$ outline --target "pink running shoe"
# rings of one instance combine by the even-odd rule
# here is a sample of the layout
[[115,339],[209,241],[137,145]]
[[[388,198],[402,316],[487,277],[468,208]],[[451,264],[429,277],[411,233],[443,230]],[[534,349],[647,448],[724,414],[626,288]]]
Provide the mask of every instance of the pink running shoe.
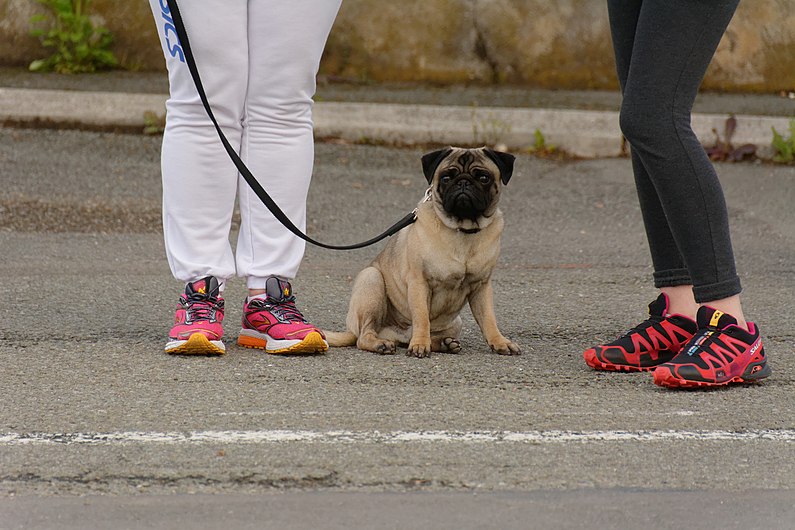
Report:
[[250,299],[244,304],[244,314],[242,320],[242,328],[238,340],[238,345],[250,348],[264,349],[269,354],[323,353],[328,350],[328,345],[322,332],[314,326],[308,323],[296,306],[290,283],[275,277],[269,277],[266,282],[266,293]]
[[219,295],[220,288],[218,280],[211,275],[187,284],[184,293],[180,297],[175,316],[175,323],[169,334],[169,341],[165,347],[165,352],[171,354],[218,355],[225,353],[225,347],[221,339],[223,334],[222,323],[224,315],[224,299]]

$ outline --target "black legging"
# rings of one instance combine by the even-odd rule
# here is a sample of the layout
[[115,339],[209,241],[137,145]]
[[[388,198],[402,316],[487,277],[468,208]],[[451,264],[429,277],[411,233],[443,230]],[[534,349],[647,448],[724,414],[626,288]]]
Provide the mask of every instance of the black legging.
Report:
[[741,287],[736,271],[728,224],[728,215],[722,189],[713,166],[690,126],[691,109],[701,82],[723,34],[740,0],[608,0],[609,16],[618,75],[623,95],[620,117],[621,129],[630,145],[636,184],[654,268],[655,287],[692,285],[696,301],[702,303],[724,298],[740,293]]

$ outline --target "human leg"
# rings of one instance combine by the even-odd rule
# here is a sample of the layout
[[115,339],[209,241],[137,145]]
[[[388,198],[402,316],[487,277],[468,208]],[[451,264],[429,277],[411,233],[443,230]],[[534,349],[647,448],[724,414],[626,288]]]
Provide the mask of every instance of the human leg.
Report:
[[[673,237],[658,194],[650,175],[634,148],[630,152],[634,177],[643,219],[655,272],[655,281],[657,288],[691,283],[689,274]],[[618,79],[622,93],[625,92],[632,62],[636,36],[643,0],[608,0],[608,11]]]
[[[177,306],[175,321],[165,349],[170,353],[223,354],[222,330],[224,281],[235,274],[235,264],[228,238],[237,188],[237,171],[220,144],[217,134],[202,105],[184,60],[184,52],[176,35],[167,0],[150,0],[168,71],[170,92],[161,156],[163,192],[163,222],[166,253],[173,276],[187,284]],[[237,1],[219,9],[217,3],[205,0],[184,3],[181,10],[204,85],[216,117],[232,145],[239,146],[241,135],[241,123],[247,80],[246,2]]]
[[[694,320],[697,308],[692,296],[692,280],[672,234],[657,191],[646,168],[635,150],[631,149],[630,153],[635,184],[654,269],[654,285],[667,295],[669,313],[685,315]],[[643,0],[608,0],[608,11],[618,79],[623,94],[626,86],[631,64],[639,17]]]
[[[673,358],[696,331],[695,317],[696,309],[687,304],[687,291],[692,298],[691,280],[675,242],[656,190],[647,170],[634,149],[630,152],[635,183],[654,268],[655,285],[663,292],[649,307],[649,318],[645,320],[611,342],[590,348],[583,353],[586,363],[594,369],[617,371],[649,371]],[[629,75],[639,18],[643,0],[608,0],[608,12],[618,80],[623,94]]]
[[[220,144],[217,134],[202,105],[184,60],[184,56],[173,28],[166,0],[150,0],[168,67],[170,93],[161,156],[163,188],[163,218],[166,252],[173,274],[177,279],[188,282],[207,275],[213,275],[223,281],[235,274],[234,260],[228,239],[237,188],[237,171]],[[240,146],[241,124],[247,79],[246,1],[230,2],[221,9],[211,0],[198,0],[181,4],[183,17],[206,92],[220,124],[233,146]]]
[[[746,323],[739,298],[740,283],[736,273],[728,226],[728,216],[722,190],[713,167],[690,126],[690,112],[705,71],[736,8],[737,0],[709,2],[644,0],[638,18],[621,111],[621,127],[640,163],[646,171],[659,199],[665,219],[692,281],[692,292],[684,277],[672,282],[660,273],[655,259],[655,284],[681,302],[682,308],[705,304],[698,308],[696,318],[698,330],[676,357],[654,369],[655,383],[673,388],[712,386],[760,380],[770,374],[758,329],[753,323]],[[654,224],[643,211],[653,257],[660,242]]]
[[[287,2],[272,1],[251,2],[248,33],[251,52],[248,89],[244,121],[243,152],[244,160],[263,186],[297,227],[304,230],[306,225],[306,200],[313,169],[314,153],[312,109],[317,73],[324,46],[340,4],[340,0],[299,0]],[[263,290],[269,276],[294,279],[304,253],[305,243],[282,226],[264,206],[245,182],[240,180],[241,227],[236,253],[238,275],[246,277],[249,289]]]
[[[649,307],[651,318],[612,343],[585,351],[586,363],[597,369],[624,370],[643,369],[670,360],[671,346],[680,335],[665,335],[658,319],[678,315],[695,319],[698,310],[689,263],[693,262],[700,284],[696,291],[704,302],[735,316],[739,327],[746,327],[739,299],[739,281],[736,277],[723,195],[713,168],[689,126],[690,110],[705,70],[736,6],[733,1],[719,3],[712,29],[706,29],[704,37],[699,26],[714,13],[691,3],[663,6],[655,0],[607,0],[618,77],[624,97],[620,123],[632,147],[631,153],[636,186],[654,267],[655,286],[661,289],[665,301],[663,315],[657,316],[654,307],[663,305],[659,299]],[[704,211],[706,220],[695,219],[696,228],[689,225],[691,211]],[[693,181],[698,185],[700,202],[686,201],[693,192]],[[676,167],[678,162],[689,159],[689,172]],[[692,324],[679,322],[679,329],[690,330]],[[690,249],[688,263],[679,248]],[[691,8],[701,12],[697,17],[688,17]],[[706,245],[707,259],[702,259],[700,247]],[[656,341],[649,335],[657,335],[668,340]],[[711,277],[705,270],[715,272]]]
[[[623,99],[620,119],[622,130],[652,182],[671,233],[692,280],[695,300],[700,303],[727,298],[740,293],[740,283],[736,273],[728,226],[728,217],[723,193],[714,168],[690,125],[691,108],[707,67],[737,5],[737,0],[724,0],[706,3],[683,0],[672,1],[644,0],[639,13]],[[660,288],[667,279],[656,274],[654,279]],[[653,256],[657,238],[650,237]]]
[[735,271],[723,193],[713,167],[690,126],[690,111],[703,76],[737,4],[737,0],[728,0],[706,4],[685,1],[660,3],[656,0],[630,2],[611,0],[609,4],[617,67],[624,94],[621,117],[622,128],[632,145],[633,167],[655,271],[655,285],[667,292],[673,311],[694,316],[698,304],[705,302],[736,317],[740,326],[746,325],[739,297],[740,283]]
[[[340,4],[340,0],[301,0],[286,2],[272,0],[250,3],[248,33],[250,53],[249,79],[244,120],[242,158],[275,201],[299,229],[306,230],[306,202],[314,161],[312,107],[318,69],[324,46]],[[238,275],[246,277],[250,295],[244,307],[243,327],[238,343],[244,346],[264,349],[270,353],[315,353],[325,351],[328,347],[321,331],[307,322],[296,306],[289,280],[296,276],[306,244],[283,227],[265,207],[247,184],[241,178],[239,191],[241,223],[236,256]]]

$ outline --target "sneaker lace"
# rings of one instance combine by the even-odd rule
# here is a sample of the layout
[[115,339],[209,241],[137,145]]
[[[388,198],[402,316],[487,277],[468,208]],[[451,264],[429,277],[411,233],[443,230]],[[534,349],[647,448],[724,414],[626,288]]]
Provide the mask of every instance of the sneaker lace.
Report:
[[204,320],[211,320],[213,311],[223,310],[223,301],[205,294],[195,293],[187,297],[183,303],[189,321]]
[[639,333],[644,332],[655,323],[663,322],[663,317],[657,316],[652,316],[645,320],[625,333],[624,336],[631,335],[635,333]]
[[698,331],[690,340],[683,350],[688,356],[700,356],[701,352],[706,351],[706,346],[714,342],[720,334],[717,328],[710,327]]
[[269,299],[254,299],[249,302],[249,307],[257,309],[263,309],[269,311],[281,321],[291,323],[305,323],[307,322],[301,312],[297,308],[295,304],[295,296],[291,296],[283,298],[279,300]]

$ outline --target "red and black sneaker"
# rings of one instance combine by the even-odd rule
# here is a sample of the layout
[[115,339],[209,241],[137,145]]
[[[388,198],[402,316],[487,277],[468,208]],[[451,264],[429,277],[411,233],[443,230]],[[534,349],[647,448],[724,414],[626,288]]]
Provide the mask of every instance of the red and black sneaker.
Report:
[[738,326],[735,318],[711,307],[703,306],[698,310],[697,319],[699,330],[674,359],[657,367],[654,372],[654,382],[660,386],[672,388],[689,388],[722,386],[734,383],[747,383],[756,382],[771,375],[771,369],[767,364],[764,349],[757,325],[748,321],[748,330]]
[[611,343],[591,348],[584,352],[584,359],[591,368],[601,370],[635,372],[652,370],[656,367],[674,358],[684,344],[693,336],[697,329],[696,321],[679,314],[668,315],[669,300],[666,294],[661,293],[659,297],[649,305],[649,313],[650,317]]

